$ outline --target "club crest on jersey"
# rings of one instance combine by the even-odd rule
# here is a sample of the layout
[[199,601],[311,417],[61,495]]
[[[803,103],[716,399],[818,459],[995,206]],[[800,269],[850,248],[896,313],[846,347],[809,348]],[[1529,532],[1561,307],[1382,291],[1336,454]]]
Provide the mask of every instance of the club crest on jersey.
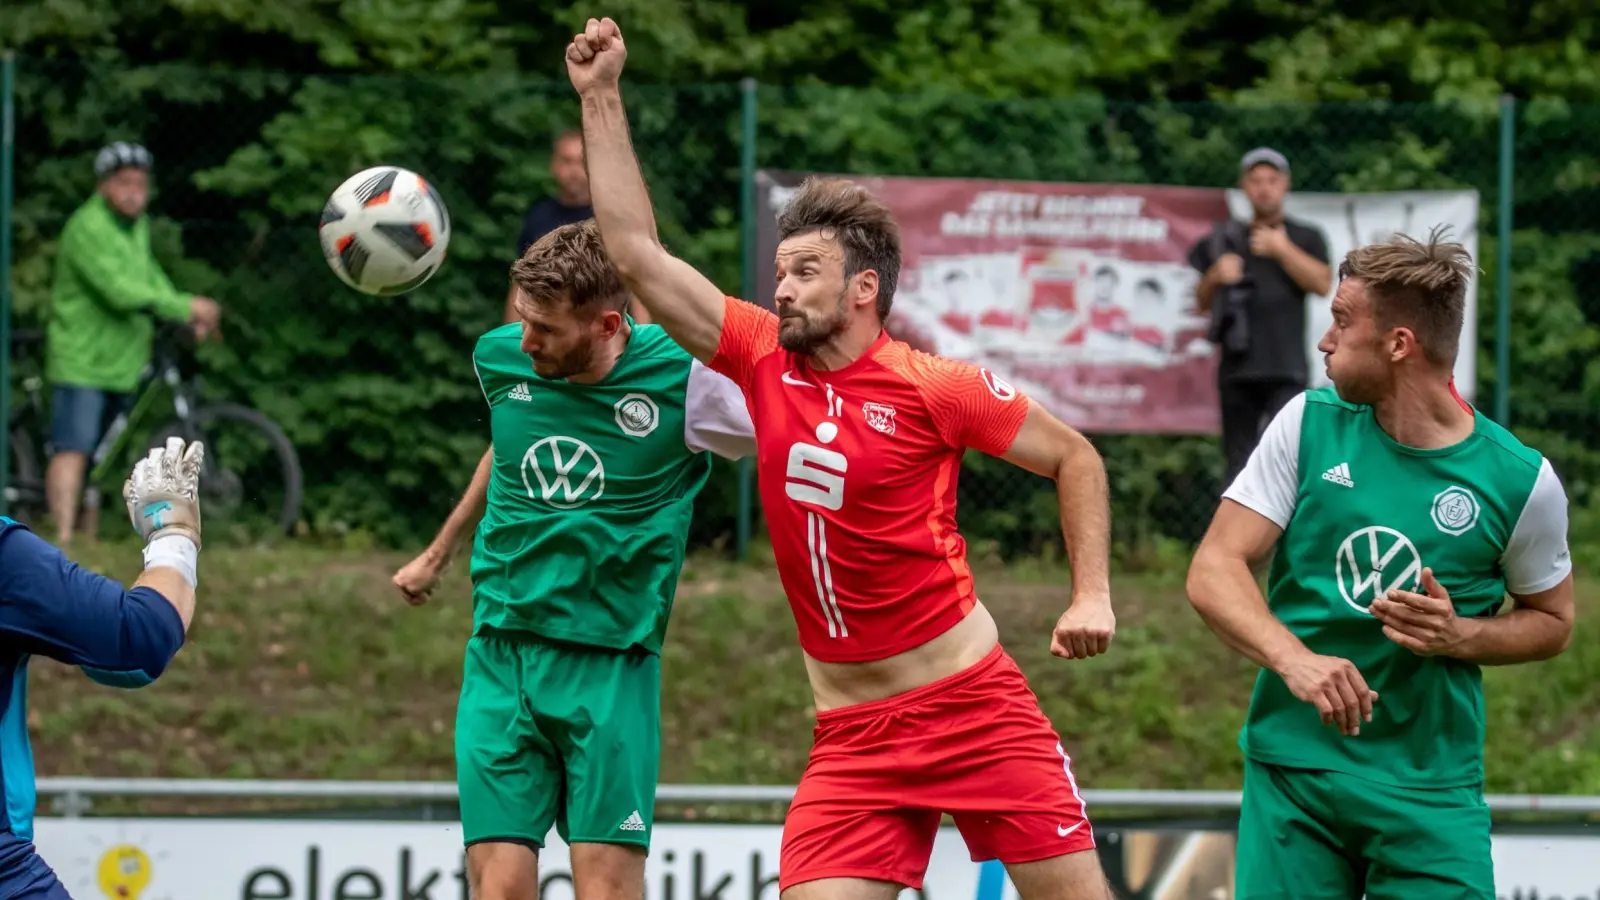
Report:
[[1474,527],[1480,515],[1481,508],[1474,494],[1468,489],[1458,486],[1451,486],[1434,497],[1431,514],[1433,522],[1441,532],[1458,537]]
[[988,369],[980,369],[980,375],[988,390],[998,399],[1004,402],[1009,402],[1017,396],[1017,391],[1011,384]]
[[1342,600],[1360,613],[1371,615],[1368,607],[1372,601],[1396,589],[1418,591],[1422,567],[1419,552],[1411,540],[1398,530],[1384,526],[1374,525],[1355,530],[1342,541],[1336,554],[1335,577]]
[[637,393],[629,393],[614,405],[616,423],[623,432],[634,437],[644,437],[653,432],[657,426],[659,418],[659,409],[653,400],[645,394]]
[[895,435],[895,419],[896,411],[892,406],[873,402],[865,402],[862,407],[865,420],[870,427],[877,431],[886,435]]

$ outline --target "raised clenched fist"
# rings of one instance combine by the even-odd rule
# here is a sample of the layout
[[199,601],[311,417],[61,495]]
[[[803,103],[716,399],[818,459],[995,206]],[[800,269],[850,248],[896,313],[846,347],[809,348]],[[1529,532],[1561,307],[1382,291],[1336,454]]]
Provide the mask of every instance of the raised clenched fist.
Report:
[[619,28],[611,18],[594,19],[590,18],[582,33],[575,36],[566,51],[566,63],[570,79],[575,89],[581,94],[598,89],[602,90],[617,87],[626,57],[626,48]]

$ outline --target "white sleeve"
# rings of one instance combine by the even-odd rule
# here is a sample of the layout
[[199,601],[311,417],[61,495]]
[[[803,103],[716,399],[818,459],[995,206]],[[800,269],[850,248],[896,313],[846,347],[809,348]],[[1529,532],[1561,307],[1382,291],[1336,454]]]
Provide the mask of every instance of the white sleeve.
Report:
[[753,426],[743,391],[731,380],[696,360],[692,360],[686,387],[684,444],[694,452],[711,451],[730,460],[756,455]]
[[1551,589],[1565,579],[1572,569],[1568,540],[1568,501],[1561,483],[1547,459],[1542,461],[1541,468],[1501,559],[1508,592],[1517,595],[1530,595]]
[[1281,528],[1286,528],[1295,510],[1298,491],[1298,459],[1306,394],[1302,393],[1290,400],[1270,422],[1244,468],[1222,495],[1270,519]]

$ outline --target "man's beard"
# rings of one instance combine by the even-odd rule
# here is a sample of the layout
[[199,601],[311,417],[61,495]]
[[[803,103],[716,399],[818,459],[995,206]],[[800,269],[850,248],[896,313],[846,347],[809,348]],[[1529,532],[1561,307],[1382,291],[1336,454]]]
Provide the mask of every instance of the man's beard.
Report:
[[[820,319],[813,319],[803,316],[783,318],[780,322],[778,338],[780,346],[786,351],[802,355],[810,355],[845,330],[848,320],[847,314],[846,293],[842,288],[838,296],[836,305],[832,313]],[[786,322],[800,322],[800,328],[784,327]]]
[[537,376],[547,380],[563,380],[584,373],[589,370],[594,356],[595,342],[586,340],[567,353],[548,363],[546,370],[541,370],[536,360],[534,369]]

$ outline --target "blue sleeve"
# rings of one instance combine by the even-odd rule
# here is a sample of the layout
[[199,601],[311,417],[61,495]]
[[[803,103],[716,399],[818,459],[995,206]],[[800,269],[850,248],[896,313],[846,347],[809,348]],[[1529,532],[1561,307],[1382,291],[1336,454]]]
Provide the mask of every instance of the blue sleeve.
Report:
[[128,590],[115,581],[79,567],[55,547],[20,525],[6,523],[0,530],[0,633],[17,638],[33,653],[78,666],[99,683],[122,687],[139,687],[159,677],[184,643],[184,626],[175,608],[158,592],[145,586]]

